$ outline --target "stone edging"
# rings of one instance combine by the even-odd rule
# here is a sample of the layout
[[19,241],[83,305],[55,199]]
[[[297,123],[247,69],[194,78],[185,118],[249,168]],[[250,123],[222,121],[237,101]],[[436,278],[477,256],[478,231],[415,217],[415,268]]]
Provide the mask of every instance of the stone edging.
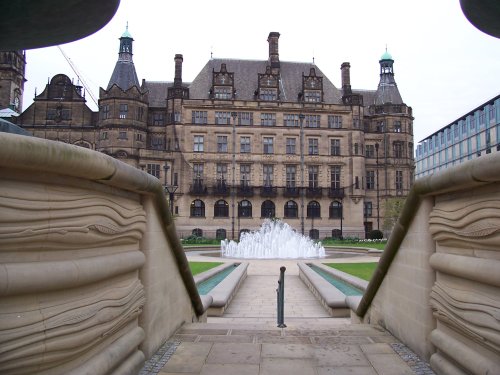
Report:
[[247,270],[249,263],[247,262],[243,262],[238,265],[234,271],[233,271],[207,294],[212,297],[213,300],[208,310],[208,316],[222,316],[225,310],[238,290],[241,284],[247,276]]
[[297,264],[299,268],[299,277],[306,285],[325,308],[332,317],[350,317],[350,312],[346,300],[345,294],[343,293],[328,282],[314,271],[304,262],[298,262]]

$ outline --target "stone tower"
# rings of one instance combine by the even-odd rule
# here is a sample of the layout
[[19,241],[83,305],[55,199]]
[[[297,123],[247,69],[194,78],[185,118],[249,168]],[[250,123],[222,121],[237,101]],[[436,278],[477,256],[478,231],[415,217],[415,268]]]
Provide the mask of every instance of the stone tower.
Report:
[[25,76],[25,70],[26,60],[25,51],[20,50],[16,51],[6,51],[0,52],[0,109],[10,108],[19,113],[22,113],[22,108],[24,85],[26,81]]

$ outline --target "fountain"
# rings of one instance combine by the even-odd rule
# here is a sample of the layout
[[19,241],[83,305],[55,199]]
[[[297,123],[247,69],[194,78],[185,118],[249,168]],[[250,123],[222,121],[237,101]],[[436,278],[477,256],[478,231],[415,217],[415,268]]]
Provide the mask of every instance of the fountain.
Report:
[[258,231],[242,233],[239,243],[225,239],[221,243],[221,253],[223,257],[240,258],[266,259],[281,258],[320,258],[325,257],[325,250],[320,242],[315,243],[308,237],[303,236],[292,229],[288,224],[278,220],[272,220],[266,219]]

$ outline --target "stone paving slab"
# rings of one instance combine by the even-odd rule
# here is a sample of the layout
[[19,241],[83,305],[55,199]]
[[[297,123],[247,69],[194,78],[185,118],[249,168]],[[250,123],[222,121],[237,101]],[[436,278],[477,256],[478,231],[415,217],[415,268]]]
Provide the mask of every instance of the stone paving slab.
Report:
[[[398,350],[403,350],[404,346],[388,333],[379,327],[361,324],[356,326],[346,325],[337,325],[333,330],[323,329],[307,329],[303,327],[297,330],[272,328],[267,325],[248,325],[239,329],[220,329],[219,324],[211,323],[194,323],[181,328],[181,332],[189,332],[189,339],[197,335],[195,342],[182,342],[166,364],[160,371],[160,375],[188,374],[205,375],[245,374],[254,375],[309,375],[347,374],[354,375],[434,375],[428,367],[423,370],[414,371],[410,365],[418,365],[415,361],[417,357],[413,355],[411,363],[406,363],[391,345],[397,345]],[[391,344],[373,342],[382,334],[390,340]],[[329,341],[330,339],[346,340],[342,342]],[[242,338],[253,342],[241,342]],[[327,337],[328,333],[337,335]]]
[[[247,277],[223,317],[209,318],[207,323],[185,324],[171,339],[173,343],[166,343],[165,356],[161,353],[141,371],[140,375],[278,375],[282,374],[291,375],[387,375],[398,374],[435,375],[425,363],[384,329],[374,325],[352,324],[348,318],[331,318],[298,277],[298,268],[295,261],[262,261],[250,261]],[[276,328],[276,288],[281,264],[287,267],[285,279],[285,329]]]

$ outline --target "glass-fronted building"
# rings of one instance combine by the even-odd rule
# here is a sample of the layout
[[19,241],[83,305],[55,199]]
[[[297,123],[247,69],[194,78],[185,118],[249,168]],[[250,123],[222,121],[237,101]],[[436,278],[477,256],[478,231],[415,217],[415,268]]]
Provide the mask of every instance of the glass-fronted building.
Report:
[[423,140],[418,145],[416,151],[416,178],[422,177],[474,158],[500,150],[500,95],[489,100]]

